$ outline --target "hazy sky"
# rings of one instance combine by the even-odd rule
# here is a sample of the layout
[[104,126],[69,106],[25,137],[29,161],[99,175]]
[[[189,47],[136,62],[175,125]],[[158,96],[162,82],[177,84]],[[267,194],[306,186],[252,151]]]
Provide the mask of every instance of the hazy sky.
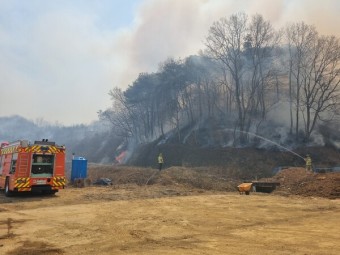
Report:
[[89,123],[97,118],[97,111],[110,106],[109,90],[116,86],[124,89],[136,79],[139,73],[156,71],[159,63],[170,57],[183,58],[204,48],[204,40],[213,22],[241,11],[251,15],[258,13],[270,20],[275,27],[280,28],[289,22],[300,21],[315,25],[320,33],[340,37],[340,1],[336,0],[0,0],[0,117],[17,114],[32,120],[43,119],[52,123],[57,122],[66,125]]

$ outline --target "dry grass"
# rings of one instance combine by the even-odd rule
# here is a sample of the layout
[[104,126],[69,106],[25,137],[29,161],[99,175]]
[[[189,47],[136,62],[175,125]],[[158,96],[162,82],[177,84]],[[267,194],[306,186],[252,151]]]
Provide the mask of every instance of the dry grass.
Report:
[[228,178],[218,169],[209,167],[201,168],[171,167],[161,171],[155,169],[149,168],[134,167],[128,166],[90,165],[88,169],[88,177],[92,182],[100,178],[107,178],[111,179],[113,185],[130,184],[135,184],[140,186],[147,185],[181,185],[189,187],[208,190],[225,191],[235,191],[240,181]]
[[[111,179],[114,186],[123,185],[127,185],[148,186],[152,185],[173,186],[179,185],[188,189],[192,188],[197,189],[216,191],[236,191],[239,184],[243,182],[242,180],[230,178],[229,175],[219,168],[213,167],[171,167],[161,171],[155,169],[138,167],[124,166],[100,165],[90,164],[88,170],[89,182],[97,180],[99,178],[107,178]],[[325,197],[330,198],[340,198],[340,173],[317,174],[310,172],[306,172],[304,168],[295,168],[282,169],[274,178],[265,178],[260,180],[267,181],[273,181],[282,183],[276,193],[285,196],[292,194],[296,195]]]

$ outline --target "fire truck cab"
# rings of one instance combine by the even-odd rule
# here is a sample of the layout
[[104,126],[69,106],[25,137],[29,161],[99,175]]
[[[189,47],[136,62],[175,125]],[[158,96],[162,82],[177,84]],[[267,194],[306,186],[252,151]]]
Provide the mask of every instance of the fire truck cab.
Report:
[[39,192],[49,194],[55,194],[59,189],[63,189],[66,181],[65,176],[65,147],[57,145],[53,142],[44,139],[41,141],[36,141],[32,144],[26,140],[22,140],[10,143],[1,143],[0,150],[0,189],[5,189],[5,195],[10,197],[13,193],[20,192]]

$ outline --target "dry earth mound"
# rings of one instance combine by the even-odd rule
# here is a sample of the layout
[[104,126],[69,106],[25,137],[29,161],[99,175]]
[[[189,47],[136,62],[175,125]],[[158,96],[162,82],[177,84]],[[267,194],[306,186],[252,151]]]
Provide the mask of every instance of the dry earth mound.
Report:
[[274,177],[269,179],[264,180],[275,181],[281,182],[278,188],[275,192],[279,194],[291,194],[305,196],[313,196],[331,198],[331,199],[340,198],[340,172],[320,173],[307,172],[304,168],[294,168],[290,168],[284,169],[277,173]]
[[113,185],[132,184],[136,184],[140,186],[152,185],[175,186],[181,186],[189,189],[194,188],[207,190],[224,191],[235,191],[239,181],[227,177],[220,171],[218,169],[206,167],[201,168],[171,167],[161,171],[149,168],[132,167],[126,166],[90,165],[88,171],[88,176],[91,181],[94,181],[100,178],[107,178],[111,179]]
[[[223,172],[215,168],[204,167],[200,168],[172,167],[160,172],[154,169],[123,166],[115,166],[89,165],[89,179],[92,181],[103,177],[111,179],[113,185],[119,185],[134,184],[140,186],[160,185],[161,186],[177,186],[186,189],[198,189],[216,191],[236,191],[236,188],[242,181],[225,176]],[[296,195],[322,197],[334,199],[340,198],[340,172],[328,173],[317,173],[307,172],[304,168],[294,167],[290,168],[284,169],[271,178],[260,179],[263,181],[269,181],[280,182],[280,185],[274,193],[282,195]]]

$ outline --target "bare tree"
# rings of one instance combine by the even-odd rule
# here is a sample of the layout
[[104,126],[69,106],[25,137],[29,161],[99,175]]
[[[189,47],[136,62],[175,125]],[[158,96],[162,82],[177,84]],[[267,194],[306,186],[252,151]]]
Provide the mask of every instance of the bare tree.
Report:
[[244,39],[247,31],[247,15],[243,13],[239,13],[230,17],[229,19],[223,18],[216,22],[214,22],[212,27],[210,28],[208,37],[206,39],[206,46],[209,55],[222,62],[227,73],[231,75],[232,79],[233,90],[235,94],[234,97],[238,114],[237,126],[241,132],[239,133],[241,143],[244,143],[246,139],[244,132],[245,126],[244,109],[242,100],[243,96],[242,83],[242,76],[244,72],[244,55],[242,54],[243,48],[243,37]]
[[293,116],[293,101],[295,105],[295,135],[298,140],[300,118],[301,94],[301,89],[303,82],[302,75],[304,63],[309,53],[312,44],[315,40],[317,36],[317,33],[314,26],[307,25],[303,22],[289,25],[286,29],[286,34],[288,43],[289,53],[289,97],[290,105],[291,127],[291,133],[294,125]]
[[[287,27],[286,32],[289,49],[289,85],[291,108],[291,129],[293,126],[293,121],[292,114],[295,109],[295,134],[298,139],[301,122],[302,122],[305,136],[305,141],[309,141],[310,136],[318,122],[330,120],[337,110],[339,99],[339,58],[340,52],[339,39],[332,37],[319,36],[314,26],[307,25],[303,22],[293,24]],[[295,107],[294,109],[292,102],[295,101]],[[303,122],[299,119],[301,115]]]
[[253,118],[258,122],[257,126],[259,126],[262,120],[266,119],[266,115],[272,105],[273,105],[277,102],[272,95],[271,91],[277,90],[277,83],[279,71],[276,65],[277,59],[279,56],[277,53],[278,44],[280,40],[279,33],[276,32],[269,21],[265,21],[261,15],[254,15],[252,18],[244,44],[245,50],[245,54],[247,58],[247,72],[248,82],[244,82],[247,84],[248,96],[245,113],[252,115],[247,118],[247,130],[249,129]]
[[[252,125],[255,118],[264,119],[266,115],[268,103],[267,93],[269,88],[275,80],[276,74],[273,68],[274,64],[274,49],[278,45],[279,39],[278,33],[276,33],[269,22],[264,20],[261,15],[253,16],[252,20],[248,23],[248,17],[243,13],[233,15],[228,19],[223,18],[213,24],[209,31],[206,41],[207,50],[208,54],[222,63],[226,74],[225,83],[229,85],[228,91],[232,93],[232,105],[234,105],[238,115],[235,128],[239,129],[239,137],[241,144],[247,141],[247,133]],[[232,77],[228,83],[228,76]]]
[[121,136],[125,138],[133,137],[137,135],[137,129],[136,131],[137,126],[135,126],[133,122],[135,118],[134,114],[127,104],[123,93],[120,88],[114,88],[108,93],[111,97],[112,103],[112,107],[104,111],[98,111],[99,118],[109,121],[115,128],[116,132]]
[[340,97],[339,93],[340,81],[340,45],[339,40],[333,36],[326,37],[322,36],[313,41],[310,45],[309,53],[303,63],[301,78],[302,76],[302,86],[301,105],[300,109],[304,118],[304,128],[306,141],[308,141],[318,121],[325,121],[331,119],[337,109]]

